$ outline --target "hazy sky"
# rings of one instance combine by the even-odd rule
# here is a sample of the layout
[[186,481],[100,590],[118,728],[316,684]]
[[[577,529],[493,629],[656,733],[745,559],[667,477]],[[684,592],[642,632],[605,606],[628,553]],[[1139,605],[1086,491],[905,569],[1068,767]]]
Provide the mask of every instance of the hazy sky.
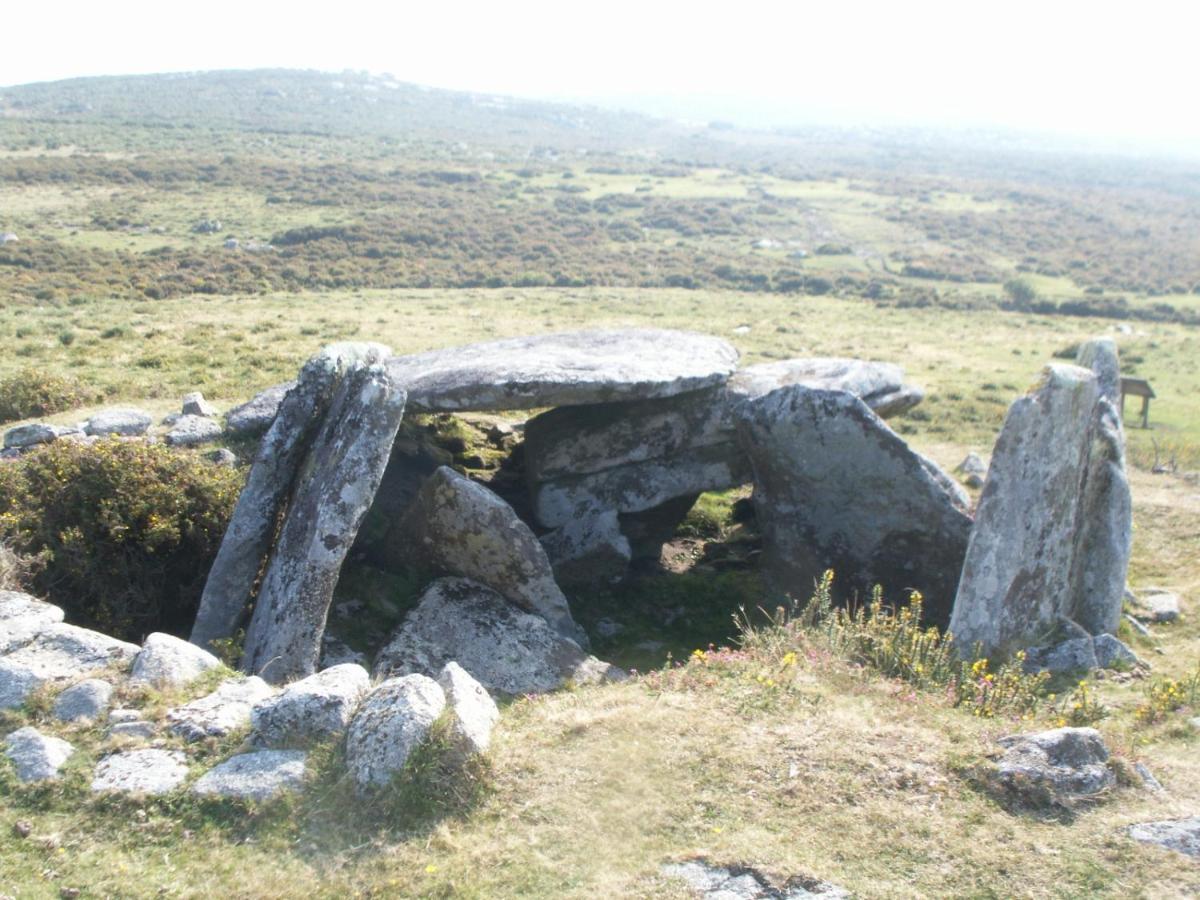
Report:
[[1136,3],[1060,0],[866,2],[853,0],[767,4],[604,0],[588,3],[507,0],[376,4],[347,0],[320,3],[208,0],[183,4],[164,0],[6,2],[0,21],[6,37],[0,59],[0,85],[85,75],[279,66],[388,72],[403,80],[438,86],[537,97],[623,98],[638,95],[701,97],[726,110],[776,110],[781,119],[981,124],[1189,144],[1199,149],[1200,5],[1192,0],[1140,0]]

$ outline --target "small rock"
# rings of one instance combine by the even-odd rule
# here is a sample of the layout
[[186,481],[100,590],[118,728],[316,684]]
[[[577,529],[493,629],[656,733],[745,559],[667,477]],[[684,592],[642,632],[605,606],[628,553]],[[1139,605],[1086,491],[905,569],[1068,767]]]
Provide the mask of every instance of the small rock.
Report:
[[809,878],[791,878],[781,886],[774,885],[765,875],[753,868],[741,865],[718,866],[701,859],[663,865],[660,870],[665,876],[681,879],[704,900],[803,900],[807,898],[823,898],[827,900],[845,900],[851,895],[839,886]]
[[196,416],[212,418],[218,414],[216,408],[206,400],[201,392],[192,392],[185,395],[183,399],[181,411],[184,416]]
[[112,754],[98,764],[91,786],[93,792],[111,791],[134,794],[165,794],[179,786],[188,776],[183,752],[157,749],[138,749]]
[[258,801],[264,801],[280,793],[301,790],[305,776],[307,754],[301,751],[275,750],[263,750],[236,755],[218,765],[201,777],[192,787],[192,793],[203,796],[216,796]]
[[1140,620],[1155,623],[1167,623],[1177,621],[1180,615],[1180,601],[1177,594],[1158,588],[1149,588],[1139,591],[1135,594],[1133,615]]
[[136,720],[112,724],[107,733],[108,738],[119,738],[145,740],[154,737],[157,732],[157,727],[153,722],[142,720]]
[[1164,789],[1160,782],[1157,780],[1144,763],[1139,762],[1134,765],[1134,769],[1142,781],[1144,787],[1153,792],[1163,792]]
[[191,446],[212,441],[220,437],[224,431],[221,426],[215,419],[194,415],[183,415],[174,424],[172,428],[165,437],[166,444],[173,446]]
[[444,692],[453,714],[452,733],[456,744],[464,755],[478,754],[486,752],[490,744],[491,733],[500,716],[498,708],[484,687],[459,665],[455,662],[448,662],[438,677],[438,683]]
[[125,708],[119,708],[111,711],[108,718],[109,724],[118,724],[143,720],[143,715],[141,711],[135,709]]
[[77,433],[78,429],[41,423],[33,423],[8,429],[4,435],[4,449],[22,449],[45,443],[50,443],[65,435]]
[[348,726],[360,702],[370,689],[370,676],[361,665],[344,664],[332,667],[288,685],[281,693],[255,706],[251,714],[253,732],[252,741],[261,746],[301,745],[341,734]]
[[157,687],[177,687],[187,684],[203,674],[221,665],[220,660],[210,653],[181,639],[165,633],[153,633],[145,639],[142,650],[135,659],[131,675],[131,681],[151,684]]
[[1131,837],[1140,842],[1154,844],[1193,857],[1200,858],[1200,816],[1185,819],[1160,821],[1133,825],[1127,830]]
[[68,722],[96,720],[104,714],[108,707],[114,690],[109,682],[99,679],[87,679],[69,687],[58,696],[53,707],[53,715],[61,721]]
[[96,436],[114,435],[135,436],[144,434],[149,428],[152,422],[151,416],[143,410],[132,408],[112,408],[97,413],[88,420],[84,430],[86,434]]
[[1031,648],[1026,652],[1025,671],[1033,673],[1044,671],[1057,673],[1096,669],[1099,665],[1093,639],[1089,637],[1079,637],[1049,647]]
[[344,642],[327,632],[322,639],[322,649],[320,659],[320,667],[322,671],[343,664],[354,664],[366,667],[368,661],[365,654],[352,648]]
[[382,786],[401,770],[410,755],[426,737],[433,724],[445,708],[446,700],[443,690],[435,681],[423,675],[415,674],[385,680],[363,702],[349,728],[345,752],[347,769],[360,789]]
[[117,665],[127,666],[141,648],[84,628],[59,623],[47,626],[29,642],[0,659],[0,708],[14,708],[20,706],[34,689],[44,684],[72,679]]
[[624,631],[624,626],[613,620],[605,618],[597,621],[594,629],[597,635],[603,638],[609,638],[614,637]]
[[987,467],[976,453],[969,453],[954,471],[962,475],[962,480],[970,487],[979,489],[983,486],[987,471]]
[[32,832],[32,824],[25,820],[17,820],[13,826],[13,831],[15,835],[21,838],[27,838]]
[[26,783],[58,778],[61,767],[74,752],[72,745],[64,740],[44,735],[35,728],[26,726],[8,735],[6,739],[6,756],[11,760],[19,780]]
[[1037,733],[1002,738],[999,743],[1008,749],[996,765],[992,776],[995,783],[1026,801],[1041,805],[1047,802],[1062,803],[1099,794],[1115,785],[1115,777],[1106,764],[1109,754],[1100,735],[1095,729],[1066,727]]
[[259,677],[252,676],[239,680],[229,680],[209,694],[183,706],[168,711],[167,716],[171,731],[190,741],[200,740],[207,737],[221,737],[235,730],[249,725],[253,706],[273,695],[274,689]]
[[227,448],[219,448],[205,453],[205,458],[217,465],[229,467],[237,466],[238,461],[237,455]]
[[1093,639],[1093,644],[1098,665],[1102,668],[1129,668],[1139,665],[1141,661],[1133,651],[1128,646],[1111,634],[1100,634]]

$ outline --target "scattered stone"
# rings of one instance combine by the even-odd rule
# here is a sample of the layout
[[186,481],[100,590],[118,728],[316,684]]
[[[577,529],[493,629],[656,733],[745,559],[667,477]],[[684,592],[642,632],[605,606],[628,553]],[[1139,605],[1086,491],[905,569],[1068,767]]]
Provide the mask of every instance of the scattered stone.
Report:
[[136,720],[112,724],[108,730],[107,735],[110,739],[115,738],[134,740],[148,740],[157,734],[158,729],[155,723],[143,720]]
[[857,397],[852,394],[793,385],[743,403],[737,410],[739,435],[754,471],[754,506],[763,535],[766,572],[778,590],[805,598],[825,570],[833,568],[839,574],[838,591],[867,597],[876,583],[898,601],[909,588],[922,592],[927,613],[934,622],[947,621],[972,524],[946,485],[949,477],[934,478],[935,465],[913,451]]
[[516,605],[541,615],[562,634],[577,640],[583,632],[572,618],[567,600],[558,586],[545,549],[507,503],[489,489],[445,467],[441,467],[425,482],[413,503],[386,541],[392,558],[418,560],[450,574],[465,577],[488,586]]
[[681,879],[701,897],[707,900],[804,900],[808,898],[824,898],[828,900],[845,900],[851,896],[846,890],[831,884],[808,878],[791,878],[778,887],[766,876],[754,868],[741,865],[719,866],[700,859],[662,865],[660,872],[666,876]]
[[87,420],[84,430],[87,435],[96,436],[118,435],[123,436],[138,436],[144,434],[153,422],[151,416],[143,410],[132,408],[111,408],[97,413]]
[[203,796],[216,796],[261,802],[282,793],[302,790],[306,769],[307,754],[301,751],[275,750],[262,750],[236,755],[219,764],[204,775],[192,786],[192,793]]
[[257,435],[266,432],[273,422],[284,398],[298,383],[293,381],[271,387],[257,394],[250,400],[228,411],[225,416],[226,428],[232,435]]
[[143,713],[139,710],[128,708],[119,708],[111,711],[108,718],[109,724],[118,724],[143,720]]
[[577,643],[557,633],[543,618],[521,611],[491,589],[466,579],[442,578],[430,585],[377,658],[373,677],[377,679],[413,672],[436,676],[448,662],[455,661],[489,690],[512,695],[555,690],[568,681],[579,683],[624,677],[620,670],[587,655]]
[[459,752],[465,756],[487,752],[492,731],[500,717],[500,711],[484,687],[456,662],[448,662],[438,677],[438,683],[444,692],[446,700],[452,712],[451,736]]
[[98,764],[91,786],[93,792],[113,791],[130,794],[165,794],[179,786],[186,779],[188,772],[183,752],[157,749],[138,749],[109,755]]
[[1200,816],[1184,819],[1162,821],[1138,824],[1129,827],[1128,832],[1133,839],[1140,842],[1152,844],[1184,854],[1191,857],[1200,858]]
[[306,744],[341,734],[348,726],[360,702],[370,688],[370,675],[361,665],[344,664],[335,666],[288,685],[281,693],[255,706],[251,714],[252,742],[259,746],[274,747]]
[[0,591],[0,654],[6,654],[28,643],[49,627],[62,622],[64,614],[62,609],[22,592],[14,591]]
[[515,338],[400,357],[397,374],[413,405],[431,411],[527,409],[667,397],[722,384],[736,368],[738,352],[724,340],[705,335],[653,329],[611,329]]
[[347,736],[345,753],[347,769],[360,789],[383,786],[402,768],[410,755],[427,736],[433,724],[445,709],[446,701],[442,688],[433,680],[419,673],[385,680],[365,699],[351,723]]
[[32,423],[8,429],[4,435],[4,449],[23,449],[45,443],[50,443],[65,435],[78,433],[78,429],[71,427],[57,426],[44,423]]
[[1180,601],[1178,595],[1160,588],[1147,588],[1135,592],[1133,596],[1133,616],[1144,621],[1155,623],[1169,623],[1178,620],[1180,613]]
[[201,392],[190,392],[183,397],[181,411],[184,416],[196,416],[210,418],[217,416],[217,409],[206,400]]
[[396,373],[384,365],[355,363],[342,377],[304,462],[306,472],[320,473],[320,477],[298,481],[265,572],[245,641],[242,668],[278,684],[316,671],[327,614],[343,562],[372,503],[381,480],[405,409],[406,394]]
[[970,487],[978,489],[983,486],[987,472],[987,467],[979,456],[973,452],[968,454],[955,470],[962,475],[962,480]]
[[205,458],[217,465],[221,466],[232,467],[237,465],[238,459],[235,453],[227,448],[218,448],[205,453]]
[[1152,637],[1152,633],[1150,631],[1143,623],[1133,616],[1125,613],[1124,618],[1139,635],[1146,637]]
[[1032,673],[1043,671],[1059,673],[1096,669],[1099,665],[1092,637],[1082,637],[1065,641],[1049,647],[1031,648],[1026,651],[1025,670]]
[[96,632],[70,625],[59,623],[48,626],[27,643],[0,659],[0,709],[19,707],[32,691],[44,684],[76,678],[115,666],[127,667],[140,650],[137,645],[126,643]]
[[6,755],[12,763],[18,779],[25,783],[57,779],[61,768],[73,753],[75,749],[67,741],[44,735],[34,727],[26,726],[8,735],[6,739]]
[[1132,649],[1113,635],[1108,633],[1097,635],[1093,640],[1097,664],[1102,668],[1130,668],[1140,665],[1141,661]]
[[1079,799],[1092,797],[1116,785],[1115,777],[1106,764],[1109,754],[1099,733],[1094,728],[1071,728],[1067,727],[1025,735],[1016,735],[1000,739],[1000,744],[1008,749],[996,765],[992,776],[995,783],[1024,801],[1040,805],[1048,803],[1066,804]]
[[191,446],[212,441],[221,437],[223,430],[220,424],[214,418],[184,414],[175,422],[165,437],[166,444],[174,446]]
[[243,679],[228,681],[209,694],[185,705],[168,711],[167,720],[171,731],[191,742],[209,737],[221,737],[250,724],[252,707],[273,695],[274,689],[259,677],[251,676]]
[[99,679],[86,679],[68,688],[58,695],[53,708],[53,714],[58,720],[66,722],[93,721],[103,716],[109,707],[114,689],[109,682]]
[[201,675],[221,665],[219,658],[196,646],[166,633],[154,633],[145,639],[142,650],[135,659],[131,675],[131,681],[147,683],[159,687],[179,687],[192,681]]
[[1153,792],[1164,792],[1164,789],[1160,782],[1157,780],[1144,763],[1139,762],[1134,765],[1134,769],[1142,781],[1144,787]]

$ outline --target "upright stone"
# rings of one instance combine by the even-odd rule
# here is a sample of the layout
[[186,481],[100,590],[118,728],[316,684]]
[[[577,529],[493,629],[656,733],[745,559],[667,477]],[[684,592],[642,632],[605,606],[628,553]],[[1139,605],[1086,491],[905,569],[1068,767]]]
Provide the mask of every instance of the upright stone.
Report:
[[572,618],[567,600],[557,585],[545,550],[526,524],[520,520],[508,504],[489,489],[443,466],[427,479],[411,507],[388,538],[389,550],[395,558],[416,557],[450,574],[468,578],[492,588],[516,605],[541,615],[559,632],[578,641],[583,634]]
[[844,392],[808,388],[798,383],[745,402],[736,411],[739,436],[753,468],[755,509],[763,532],[766,571],[777,589],[804,598],[825,569],[837,571],[839,588],[865,597],[876,583],[895,599],[904,599],[906,589],[918,589],[926,599],[926,611],[935,622],[947,619],[972,522],[957,506],[957,499],[931,470],[937,467],[910,449],[858,396]]
[[1076,364],[1081,367],[1092,370],[1097,377],[1100,395],[1115,406],[1119,406],[1121,393],[1119,357],[1116,342],[1110,338],[1094,338],[1082,344],[1077,351]]
[[1094,373],[1071,365],[1048,365],[1039,387],[1013,403],[994,449],[987,479],[979,503],[949,628],[964,652],[979,642],[988,656],[1003,655],[1044,642],[1063,619],[1071,619],[1076,595],[1071,582],[1076,572],[1076,542],[1080,519],[1082,483],[1092,440],[1091,434],[1100,390]]
[[212,641],[232,637],[244,615],[255,582],[274,536],[277,518],[291,491],[310,441],[328,406],[337,383],[346,369],[358,362],[366,364],[382,361],[391,351],[380,344],[333,344],[306,362],[294,387],[284,397],[262,441],[208,577],[190,638],[191,642],[207,649]]
[[282,529],[265,574],[245,643],[243,669],[276,683],[310,675],[316,670],[326,618],[341,566],[376,493],[405,407],[406,395],[387,365],[356,365],[342,378],[318,435],[309,451]]

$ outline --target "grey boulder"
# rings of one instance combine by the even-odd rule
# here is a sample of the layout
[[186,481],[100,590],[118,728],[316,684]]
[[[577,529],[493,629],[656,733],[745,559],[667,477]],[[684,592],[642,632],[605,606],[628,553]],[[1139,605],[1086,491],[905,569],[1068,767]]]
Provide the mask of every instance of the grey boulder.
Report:
[[1080,345],[1076,357],[1076,365],[1093,371],[1096,375],[1101,396],[1115,406],[1119,406],[1121,397],[1119,356],[1116,343],[1112,338],[1098,337],[1089,340]]
[[1133,839],[1143,843],[1153,844],[1191,857],[1200,858],[1200,816],[1176,820],[1168,820],[1136,824],[1129,827],[1128,832]]
[[412,674],[383,681],[363,702],[353,720],[347,734],[345,754],[347,770],[360,790],[384,786],[402,769],[412,753],[427,737],[434,723],[445,709],[446,701],[442,688],[432,679],[420,674]]
[[45,443],[50,443],[65,435],[79,433],[77,428],[59,426],[43,423],[32,423],[8,429],[5,433],[3,445],[5,449],[23,449]]
[[1092,638],[1089,636],[1070,639],[1048,647],[1032,648],[1026,651],[1025,668],[1028,672],[1046,671],[1052,673],[1060,673],[1094,669],[1100,666]]
[[978,454],[972,452],[967,455],[955,470],[959,474],[966,485],[973,488],[982,488],[988,469]]
[[232,756],[200,777],[192,787],[192,793],[201,796],[212,796],[262,802],[282,793],[295,792],[302,789],[305,777],[307,755],[301,751],[275,750],[262,750]]
[[296,381],[273,386],[257,394],[250,400],[228,411],[225,417],[227,431],[235,435],[257,435],[266,432],[274,420],[281,404],[288,392],[296,386]]
[[454,660],[489,690],[512,695],[555,690],[568,682],[583,683],[624,677],[621,671],[586,654],[577,643],[555,631],[543,618],[520,610],[490,588],[463,578],[444,578],[432,583],[377,657],[373,675],[377,679],[410,672],[437,676],[446,664]]
[[138,749],[112,754],[99,762],[90,787],[93,792],[115,792],[129,794],[158,795],[168,793],[183,783],[188,773],[185,756],[183,752],[158,749]]
[[993,783],[1024,801],[1039,804],[1050,802],[1061,804],[1097,795],[1113,787],[1117,780],[1106,764],[1110,754],[1096,729],[1066,727],[1032,734],[1012,736],[1000,739],[1000,744],[1007,749],[991,773]]
[[442,670],[437,680],[445,695],[451,714],[450,737],[458,752],[464,756],[483,753],[488,750],[493,729],[500,717],[499,709],[484,687],[456,662],[449,662]]
[[147,683],[159,688],[179,687],[220,666],[220,660],[210,653],[186,641],[165,633],[152,633],[145,640],[142,648],[134,662],[130,681]]
[[603,584],[621,580],[625,575],[632,557],[631,543],[622,532],[617,511],[599,509],[578,517],[539,538],[558,581],[564,584]]
[[64,617],[63,609],[24,593],[16,591],[0,591],[0,654],[6,654],[30,642],[39,634],[51,626],[61,623]]
[[203,416],[193,415],[182,415],[172,424],[170,429],[165,436],[166,444],[174,446],[191,446],[216,440],[222,435],[223,430],[221,426],[215,419]]
[[276,690],[255,675],[242,679],[231,679],[212,692],[196,700],[168,711],[167,720],[171,731],[189,741],[201,740],[208,737],[222,737],[233,731],[246,727],[250,724],[252,707],[274,694]]
[[0,709],[19,707],[34,690],[44,684],[70,680],[114,667],[127,668],[141,648],[134,645],[76,626],[59,623],[48,626],[27,643],[0,659]]
[[52,712],[57,719],[64,722],[93,721],[103,716],[108,709],[114,689],[111,683],[104,680],[95,678],[82,681],[69,687],[60,693],[56,699]]
[[144,411],[136,408],[111,408],[97,413],[88,419],[84,430],[87,435],[96,436],[118,435],[123,436],[136,436],[144,434],[152,423],[152,417]]
[[6,746],[5,754],[11,761],[18,779],[25,783],[57,779],[61,768],[74,752],[72,745],[66,741],[43,734],[33,727],[26,726],[8,735],[5,740]]
[[217,415],[217,409],[206,400],[201,392],[192,392],[185,395],[182,402],[181,410],[182,416],[193,416],[211,418]]
[[[1168,623],[1178,620],[1181,610],[1180,600],[1177,594],[1164,589],[1151,587],[1133,592],[1131,605],[1134,617],[1141,620],[1154,623]],[[0,621],[0,635],[4,624]]]
[[251,713],[252,741],[256,745],[270,747],[300,745],[337,736],[344,732],[360,702],[370,689],[370,676],[361,665],[341,663],[289,685],[278,694],[255,706]]

